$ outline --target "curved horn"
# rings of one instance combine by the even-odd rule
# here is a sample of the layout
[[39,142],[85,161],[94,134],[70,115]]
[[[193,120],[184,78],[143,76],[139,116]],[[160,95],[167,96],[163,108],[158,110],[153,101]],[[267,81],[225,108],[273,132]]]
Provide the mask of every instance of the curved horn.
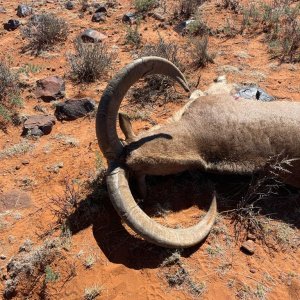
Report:
[[144,213],[134,200],[129,187],[125,169],[122,166],[112,163],[109,168],[107,178],[107,182],[110,198],[116,210],[120,216],[133,230],[139,234],[146,240],[160,246],[171,248],[184,248],[192,246],[202,241],[209,233],[216,219],[217,213],[216,197],[213,198],[209,210],[204,218],[197,224],[189,228],[175,229],[166,227],[156,222]]
[[123,147],[117,136],[116,127],[117,114],[122,100],[129,88],[137,81],[144,76],[154,74],[160,74],[168,76],[175,80],[188,92],[189,90],[187,82],[184,76],[176,66],[164,58],[151,56],[138,59],[134,61],[122,69],[111,81],[106,88],[102,96],[97,113],[96,122],[96,132],[100,148],[105,157],[109,160],[113,160],[119,157],[123,149]]

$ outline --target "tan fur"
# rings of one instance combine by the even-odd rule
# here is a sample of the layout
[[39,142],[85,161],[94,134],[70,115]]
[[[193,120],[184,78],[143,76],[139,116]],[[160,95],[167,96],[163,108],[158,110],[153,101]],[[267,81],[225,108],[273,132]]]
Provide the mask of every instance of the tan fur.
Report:
[[[236,100],[231,96],[227,94],[221,96],[219,95],[203,96],[189,103],[179,119],[156,130],[138,135],[133,142],[126,147],[126,163],[131,170],[140,174],[163,175],[175,173],[194,168],[209,172],[236,174],[249,174],[261,170],[271,157],[283,154],[289,158],[300,159],[300,103],[279,101],[267,103],[258,101]],[[300,160],[296,160],[290,168],[291,175],[284,178],[285,181],[300,188]]]

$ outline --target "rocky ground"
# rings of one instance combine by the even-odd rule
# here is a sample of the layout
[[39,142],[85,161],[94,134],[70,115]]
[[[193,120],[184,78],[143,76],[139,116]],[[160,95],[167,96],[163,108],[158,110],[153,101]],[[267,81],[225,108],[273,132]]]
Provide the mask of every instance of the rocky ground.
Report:
[[[0,98],[0,259],[0,293],[4,299],[241,299],[300,299],[299,206],[299,192],[281,187],[276,198],[264,189],[256,191],[254,187],[267,182],[236,178],[211,177],[220,196],[218,222],[204,243],[191,249],[170,251],[147,243],[122,224],[109,201],[104,182],[106,164],[99,149],[95,133],[95,112],[102,92],[113,75],[130,61],[142,55],[165,53],[182,69],[192,88],[206,89],[217,76],[226,75],[228,82],[258,86],[277,100],[300,101],[299,28],[290,20],[297,20],[299,15],[296,10],[299,1],[263,1],[271,5],[271,11],[285,11],[278,22],[259,1],[160,1],[158,5],[142,6],[156,1],[107,1],[104,6],[96,1],[26,1],[26,5],[17,9],[20,1],[0,1],[0,20],[4,27],[0,31],[0,58],[13,74],[12,80]],[[209,185],[202,174],[188,173],[164,178],[148,178],[149,196],[141,205],[149,214],[160,222],[172,226],[189,226],[205,213]],[[162,90],[141,80],[128,94],[121,108],[131,117],[135,131],[147,130],[155,124],[161,124],[186,102],[187,96],[181,88],[164,81]],[[81,82],[88,76],[77,73],[75,79],[70,62],[76,53],[75,41],[79,37],[83,44],[105,45],[102,56],[98,57],[92,69],[105,66],[94,78],[92,73],[89,82]],[[33,15],[50,14],[65,21],[68,27],[59,32],[60,40],[53,44],[48,38],[37,47],[37,41],[32,39],[36,30]],[[251,206],[249,192],[257,196],[261,191],[265,196],[258,208]],[[1,85],[8,77],[0,67]],[[205,35],[208,42],[207,52],[198,51],[205,43]],[[183,22],[194,18],[191,25]],[[32,28],[31,35],[25,32],[28,28]]]

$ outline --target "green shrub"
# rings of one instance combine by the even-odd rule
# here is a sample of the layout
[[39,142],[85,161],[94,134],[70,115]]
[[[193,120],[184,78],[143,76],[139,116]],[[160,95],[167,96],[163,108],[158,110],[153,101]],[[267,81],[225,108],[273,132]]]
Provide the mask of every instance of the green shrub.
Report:
[[138,29],[138,25],[137,25],[133,28],[130,26],[127,27],[127,33],[125,37],[125,43],[128,44],[135,46],[137,49],[141,44],[141,37]]
[[0,62],[0,127],[3,131],[9,122],[14,121],[16,114],[17,108],[23,105],[23,103],[20,97],[20,89],[19,85],[20,85],[17,73],[13,73],[5,62]]
[[135,0],[134,2],[134,6],[137,12],[142,13],[144,13],[152,9],[158,5],[158,1],[156,0]]

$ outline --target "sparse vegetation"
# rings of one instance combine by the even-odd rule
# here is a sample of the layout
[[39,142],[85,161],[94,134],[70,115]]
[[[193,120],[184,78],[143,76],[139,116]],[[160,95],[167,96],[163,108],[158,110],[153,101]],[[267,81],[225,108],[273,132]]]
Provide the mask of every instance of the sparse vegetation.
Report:
[[213,57],[214,59],[214,55],[208,52],[208,38],[206,35],[205,37],[201,39],[197,39],[193,40],[192,44],[191,57],[192,55],[193,65],[197,68],[202,68],[206,66],[210,63],[214,62]]
[[[288,166],[292,164],[292,160],[280,156],[271,158],[265,170],[252,179],[237,206],[237,208],[229,212],[233,220],[235,231],[236,239],[243,233],[252,233],[270,248],[274,248],[274,244],[280,247],[287,248],[292,248],[297,247],[298,243],[294,239],[293,228],[287,224],[280,224],[272,222],[270,218],[263,217],[262,210],[267,207],[269,212],[273,212],[274,208],[278,205],[277,200],[284,204],[284,202],[291,202],[298,195],[289,194],[279,197],[280,189],[284,188],[283,183],[278,180],[278,174],[282,174],[287,171]],[[280,209],[277,206],[276,210],[278,214]],[[297,213],[296,212],[294,218],[298,218]],[[289,219],[293,218],[290,214]]]
[[144,13],[152,9],[157,6],[158,6],[158,0],[134,0],[134,6],[137,12],[140,13]]
[[86,288],[85,287],[84,296],[84,300],[92,300],[96,299],[100,294],[101,296],[102,290],[103,292],[103,287],[99,285],[93,285],[93,286]]
[[199,15],[196,19],[188,23],[186,30],[187,34],[194,36],[198,35],[201,36],[209,34],[209,29],[207,25],[202,21],[200,16]]
[[28,63],[28,64],[23,65],[18,71],[18,73],[23,73],[27,75],[39,73],[42,69],[42,67],[41,66]]
[[[161,75],[150,75],[145,78],[145,86],[141,88],[132,88],[132,100],[136,105],[145,106],[150,104],[151,105],[158,102],[158,100],[162,101],[165,103],[173,101],[177,101],[180,97],[175,93],[174,86],[174,82],[168,77]],[[146,44],[141,51],[139,55],[140,57],[147,56],[156,56],[164,58],[172,62],[177,66],[183,68],[179,56],[180,48],[174,43],[169,43],[164,40],[160,35],[159,40],[157,44]]]
[[0,151],[0,159],[4,159],[5,158],[14,156],[27,153],[28,152],[34,148],[34,145],[25,140],[22,140],[20,143],[7,147],[4,149]]
[[236,13],[238,12],[240,8],[239,1],[235,0],[223,0],[222,3],[223,8],[231,10],[235,12]]
[[106,45],[101,43],[85,43],[79,38],[77,38],[74,43],[75,49],[75,54],[69,54],[68,57],[71,69],[71,75],[73,79],[82,82],[93,82],[101,78],[105,75],[111,64],[114,57],[112,53],[108,51]]
[[46,283],[50,282],[54,282],[58,280],[59,278],[59,273],[57,273],[50,267],[52,266],[47,265],[45,269],[45,281]]
[[96,261],[96,259],[95,255],[90,254],[84,261],[84,264],[85,268],[89,269],[92,268],[92,267]]
[[69,135],[59,134],[55,134],[53,138],[57,140],[64,145],[72,147],[78,147],[79,145],[79,140],[74,137]]
[[66,41],[68,34],[68,26],[65,20],[59,18],[52,14],[42,14],[40,15],[34,15],[29,21],[27,25],[23,28],[22,32],[23,36],[29,40],[27,48],[33,51],[38,54],[42,51],[51,49],[55,45],[62,42]]
[[242,11],[243,16],[242,31],[243,31],[247,28],[252,31],[261,30],[265,33],[266,40],[269,44],[270,51],[273,58],[279,58],[281,62],[298,62],[300,59],[300,25],[299,21],[300,11],[300,5],[292,5],[292,3],[288,1],[280,1],[275,0],[270,3],[263,3],[259,6],[252,2],[248,7],[244,7]]
[[0,129],[5,130],[7,124],[17,119],[17,108],[22,106],[23,104],[22,100],[20,96],[20,92],[19,81],[17,73],[13,73],[5,62],[0,62]]
[[138,29],[138,25],[137,23],[134,27],[130,26],[127,27],[127,33],[125,37],[125,43],[128,44],[135,46],[137,48],[139,48],[141,44],[141,38],[140,33]]
[[206,0],[180,0],[179,6],[176,11],[176,13],[180,15],[181,17],[188,18],[190,17],[197,12],[198,7],[203,4]]

